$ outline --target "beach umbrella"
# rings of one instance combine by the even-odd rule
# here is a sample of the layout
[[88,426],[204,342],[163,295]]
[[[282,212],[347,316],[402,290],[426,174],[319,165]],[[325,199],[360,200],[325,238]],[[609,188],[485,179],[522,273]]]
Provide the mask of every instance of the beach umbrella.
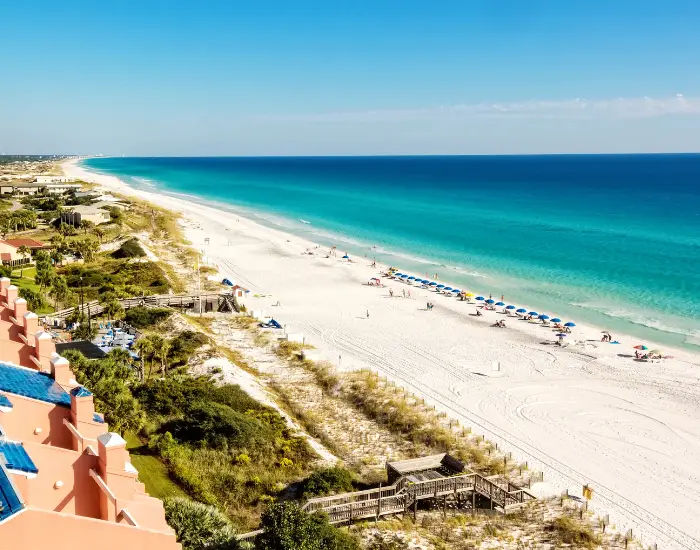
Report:
[[555,335],[561,338],[565,337],[568,335],[564,333],[559,333]]
[[435,282],[431,282],[430,281],[429,286],[437,286],[437,283]]
[[498,301],[500,302],[498,302],[494,305],[499,306],[505,306],[505,303]]
[[509,305],[504,309],[511,310],[515,309],[517,308],[513,305]]
[[569,327],[574,327],[577,325],[573,322],[568,322],[564,324],[564,326]]
[[404,275],[401,273],[396,272],[395,274],[394,272],[394,276],[400,277]]
[[470,297],[474,297],[474,294],[472,293],[466,293],[465,296]]
[[402,273],[401,278],[407,279],[408,277],[408,275],[404,274],[403,275]]
[[459,293],[462,291],[458,289],[453,289],[452,292],[455,293]]
[[441,288],[443,288],[446,286],[442,284],[439,284],[435,287],[439,289]]
[[483,301],[484,299],[484,297],[482,296],[477,296],[475,299],[478,301]]
[[417,279],[413,276],[410,276],[409,275],[408,280],[414,280]]
[[527,310],[523,308],[520,308],[516,310],[516,313],[526,313],[527,311]]
[[541,314],[540,316],[539,314],[539,319],[544,320],[546,320],[550,318],[549,316],[545,314]]
[[453,290],[452,287],[448,287],[448,285],[446,288],[445,286],[443,290],[446,291],[451,291]]
[[538,313],[534,311],[530,311],[529,313],[528,311],[528,315],[533,316],[538,316]]
[[485,302],[489,304],[493,304],[496,302],[492,299],[489,299],[485,301]]
[[643,350],[648,350],[648,347],[640,344],[641,345],[636,345],[635,344],[634,349]]
[[552,317],[551,322],[557,323],[560,323],[561,321],[562,320],[556,317],[554,318],[553,319]]
[[420,283],[427,284],[430,282],[430,281],[426,279],[424,279],[420,281],[422,282]]

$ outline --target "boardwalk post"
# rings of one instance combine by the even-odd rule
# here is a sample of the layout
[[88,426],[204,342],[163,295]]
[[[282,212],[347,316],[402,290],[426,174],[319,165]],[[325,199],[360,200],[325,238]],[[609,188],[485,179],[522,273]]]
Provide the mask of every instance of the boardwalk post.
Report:
[[446,515],[447,499],[447,495],[444,495],[443,498],[443,519],[446,519]]
[[[475,484],[472,493],[472,515],[475,515],[476,503],[476,486]],[[475,482],[476,484],[476,479]]]
[[381,514],[381,510],[382,490],[382,485],[380,482],[379,489],[378,501],[376,518],[377,522]]

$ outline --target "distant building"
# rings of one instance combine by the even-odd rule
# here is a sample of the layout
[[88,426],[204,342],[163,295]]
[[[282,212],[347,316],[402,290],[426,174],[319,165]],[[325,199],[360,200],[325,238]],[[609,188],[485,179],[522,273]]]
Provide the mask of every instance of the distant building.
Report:
[[33,239],[21,238],[19,239],[12,239],[0,240],[0,265],[7,265],[12,267],[25,264],[31,262],[31,255],[24,256],[19,253],[20,247],[27,246],[30,250],[32,255],[37,250],[44,248],[45,244]]
[[106,210],[97,207],[93,205],[80,205],[76,206],[72,206],[61,213],[61,222],[76,226],[80,226],[82,221],[88,221],[96,225],[103,223],[109,222],[111,218],[110,213]]
[[75,181],[75,179],[63,176],[49,175],[39,175],[35,177],[35,182],[39,184],[67,183]]
[[75,183],[43,183],[33,182],[13,181],[0,184],[0,194],[5,195],[30,196],[41,194],[63,194],[72,190],[79,191],[82,185]]

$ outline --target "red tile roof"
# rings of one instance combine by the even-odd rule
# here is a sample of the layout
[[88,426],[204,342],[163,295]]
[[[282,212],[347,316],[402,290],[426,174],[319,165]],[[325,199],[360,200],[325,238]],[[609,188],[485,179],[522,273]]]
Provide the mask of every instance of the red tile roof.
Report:
[[41,248],[46,245],[42,242],[34,239],[28,238],[18,238],[14,239],[5,239],[3,242],[17,248],[21,246],[26,246],[30,248]]

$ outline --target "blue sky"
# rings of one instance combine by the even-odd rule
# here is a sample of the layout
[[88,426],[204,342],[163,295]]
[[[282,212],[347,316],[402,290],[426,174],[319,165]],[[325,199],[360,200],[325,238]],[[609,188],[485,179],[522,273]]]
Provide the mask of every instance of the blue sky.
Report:
[[193,2],[41,2],[4,4],[0,24],[0,153],[60,152],[152,155],[510,153],[700,151],[700,2],[605,1],[571,2],[506,1],[416,2]]

